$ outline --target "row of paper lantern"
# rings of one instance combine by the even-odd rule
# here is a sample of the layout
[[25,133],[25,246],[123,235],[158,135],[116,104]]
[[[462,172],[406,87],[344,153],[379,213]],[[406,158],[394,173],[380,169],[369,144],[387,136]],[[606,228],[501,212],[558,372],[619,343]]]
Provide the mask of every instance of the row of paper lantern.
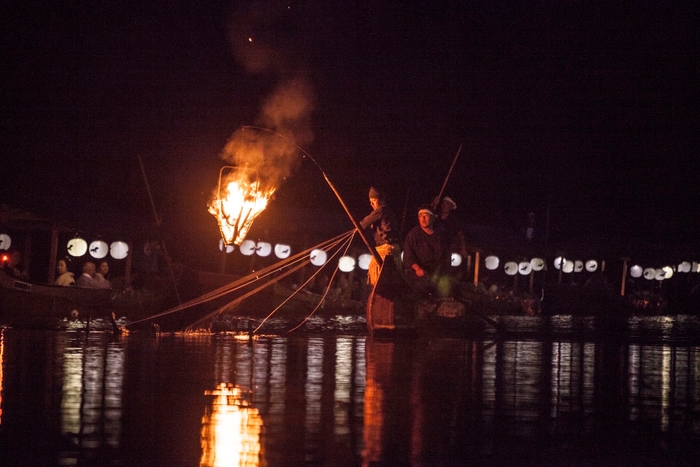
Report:
[[[109,244],[101,240],[96,240],[88,244],[86,240],[77,237],[69,240],[66,246],[67,253],[74,257],[80,257],[89,252],[90,256],[96,259],[101,259],[105,257],[109,254],[112,258],[120,260],[127,257],[129,250],[128,244],[122,241],[116,241]],[[3,232],[0,236],[0,250],[9,250],[11,246],[11,237]]]

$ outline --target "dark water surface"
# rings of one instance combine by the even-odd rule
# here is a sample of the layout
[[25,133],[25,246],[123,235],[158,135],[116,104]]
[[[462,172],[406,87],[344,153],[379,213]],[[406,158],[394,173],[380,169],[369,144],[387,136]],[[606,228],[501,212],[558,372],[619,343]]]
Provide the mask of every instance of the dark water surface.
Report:
[[559,318],[547,321],[511,317],[508,327],[520,332],[466,339],[449,338],[374,340],[356,332],[257,337],[251,340],[231,335],[196,334],[151,336],[134,334],[114,338],[109,332],[0,330],[0,465],[35,466],[69,465],[122,466],[346,466],[372,465],[455,466],[599,466],[700,465],[700,342],[696,317],[633,319],[615,332],[605,333],[592,324]]

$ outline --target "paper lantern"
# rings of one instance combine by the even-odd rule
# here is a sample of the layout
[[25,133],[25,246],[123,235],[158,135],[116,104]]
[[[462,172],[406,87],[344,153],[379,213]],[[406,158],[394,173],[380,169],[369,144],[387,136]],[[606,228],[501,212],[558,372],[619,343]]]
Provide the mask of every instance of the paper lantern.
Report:
[[585,270],[589,272],[593,272],[597,271],[598,267],[598,264],[596,260],[588,260],[585,264]]
[[84,255],[87,251],[88,246],[86,241],[82,238],[76,237],[69,240],[66,247],[68,254],[74,257],[79,257]]
[[110,246],[110,255],[115,259],[120,260],[126,258],[128,254],[129,250],[128,243],[121,241],[114,241]]
[[527,261],[523,261],[525,262],[520,262],[518,266],[518,272],[522,275],[527,275],[531,273],[532,269],[531,263]]
[[673,277],[674,273],[674,271],[672,267],[670,266],[666,266],[662,268],[664,279],[669,279]]
[[101,259],[108,255],[109,249],[107,243],[101,240],[97,240],[90,243],[89,248],[89,252],[92,257],[97,259]]
[[233,244],[225,244],[223,239],[219,239],[219,249],[220,251],[224,251],[228,254],[233,252],[235,248]]
[[339,263],[338,265],[339,269],[343,272],[350,272],[354,270],[355,266],[355,259],[349,256],[344,256],[339,259]]
[[648,280],[652,280],[655,278],[656,272],[654,268],[645,268],[643,271],[643,277]]
[[327,260],[327,255],[325,251],[318,249],[314,249],[310,254],[310,261],[313,265],[317,266],[321,266],[325,264]]
[[690,262],[686,261],[684,261],[680,263],[678,267],[678,272],[687,273],[691,271],[691,266]]
[[288,258],[291,252],[291,248],[289,245],[283,244],[276,244],[274,250],[277,257],[277,258],[282,259]]
[[254,241],[250,240],[244,240],[241,244],[239,248],[239,251],[245,256],[252,256],[256,251],[256,244]]
[[11,238],[9,235],[2,233],[4,234],[0,234],[0,250],[9,250],[9,249],[11,245]]
[[562,267],[562,271],[567,274],[570,273],[574,272],[575,261],[566,261],[566,259]]
[[485,265],[486,269],[490,270],[494,270],[498,268],[499,264],[499,258],[495,256],[489,256],[485,258]]
[[505,271],[507,275],[512,276],[518,273],[518,264],[514,262],[507,262],[504,266],[504,271]]
[[456,253],[452,253],[451,256],[451,266],[456,267],[460,266],[462,263],[462,257],[460,254]]
[[532,270],[535,271],[540,271],[543,269],[545,265],[545,261],[541,258],[532,258],[530,262]]
[[575,260],[577,261],[574,261],[574,272],[582,272],[584,268],[583,262],[579,260]]
[[553,263],[556,270],[557,268],[557,270],[561,269],[562,265],[562,264],[566,264],[567,260],[564,258],[560,256],[555,258]]
[[641,277],[643,273],[643,269],[640,265],[635,265],[630,268],[630,273],[631,277],[636,278],[637,278]]
[[255,249],[257,255],[262,257],[266,257],[270,255],[272,251],[272,246],[270,243],[266,242],[258,242]]
[[370,262],[372,257],[371,254],[366,253],[362,254],[358,257],[358,266],[363,270],[368,270]]

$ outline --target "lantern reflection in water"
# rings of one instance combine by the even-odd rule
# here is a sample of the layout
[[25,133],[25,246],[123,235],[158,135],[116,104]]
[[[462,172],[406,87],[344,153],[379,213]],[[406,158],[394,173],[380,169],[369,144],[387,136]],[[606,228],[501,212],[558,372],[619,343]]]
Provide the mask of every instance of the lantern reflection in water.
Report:
[[202,421],[203,425],[201,434],[202,454],[200,466],[205,467],[224,466],[258,466],[260,462],[260,454],[261,450],[260,439],[262,420],[258,410],[248,405],[241,396],[240,388],[222,383],[214,391],[206,391],[205,394],[215,396],[212,406],[206,410]]

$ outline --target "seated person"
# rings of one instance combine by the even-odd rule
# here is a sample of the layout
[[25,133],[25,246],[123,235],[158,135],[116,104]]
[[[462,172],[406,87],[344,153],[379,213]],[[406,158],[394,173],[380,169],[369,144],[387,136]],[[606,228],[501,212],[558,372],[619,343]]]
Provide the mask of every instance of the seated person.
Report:
[[101,288],[112,288],[111,282],[104,277],[109,273],[109,265],[107,261],[101,261],[99,265],[98,269],[95,275],[95,280],[100,284]]
[[22,256],[19,250],[11,249],[6,253],[3,257],[2,271],[6,273],[9,276],[17,279],[28,280],[28,275],[20,270],[20,266],[22,261]]
[[99,282],[96,278],[97,273],[95,263],[88,261],[83,265],[82,274],[76,281],[76,285],[80,287],[93,288],[107,288]]
[[441,298],[451,297],[454,284],[454,278],[450,276],[450,261],[449,242],[444,238],[443,231],[434,229],[435,214],[429,205],[422,205],[418,212],[419,225],[415,226],[406,236],[403,254],[403,265],[406,273],[420,289],[436,294]]
[[59,259],[57,264],[57,268],[58,276],[53,285],[66,286],[74,286],[76,283],[74,278],[74,274],[68,270],[67,260],[63,259]]

